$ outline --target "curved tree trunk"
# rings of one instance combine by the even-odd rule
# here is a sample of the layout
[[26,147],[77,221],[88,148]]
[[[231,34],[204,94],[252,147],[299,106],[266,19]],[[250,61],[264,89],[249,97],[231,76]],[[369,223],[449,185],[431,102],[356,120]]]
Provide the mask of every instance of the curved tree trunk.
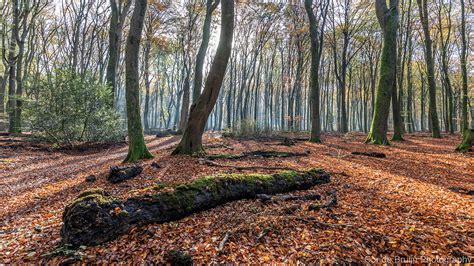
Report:
[[329,174],[321,170],[314,169],[304,172],[296,172],[292,171],[273,174],[260,174],[222,175],[215,177],[203,177],[188,184],[176,186],[173,190],[150,195],[144,195],[131,198],[124,201],[116,199],[100,189],[89,190],[82,193],[71,203],[66,207],[63,216],[63,226],[61,230],[62,242],[76,247],[82,245],[97,245],[114,239],[121,235],[126,233],[135,225],[143,225],[153,223],[162,223],[177,220],[197,212],[209,209],[231,201],[255,198],[260,194],[274,194],[307,189],[319,184],[329,183],[330,179]]
[[372,123],[370,131],[365,143],[381,144],[384,145],[389,144],[387,137],[388,120],[391,96],[393,87],[396,81],[396,58],[397,42],[396,42],[398,26],[398,0],[390,0],[390,7],[387,7],[385,0],[376,0],[376,11],[378,20],[383,32],[383,46],[380,70],[380,75],[376,98]]
[[188,122],[181,141],[178,146],[173,152],[173,154],[197,154],[204,153],[202,145],[202,136],[209,116],[216,103],[222,84],[224,77],[231,52],[234,26],[234,0],[222,0],[221,6],[222,10],[221,17],[221,31],[219,44],[206,81],[204,90],[196,102],[191,108]]
[[125,160],[127,162],[133,162],[142,159],[153,157],[147,148],[145,143],[141,121],[139,95],[139,78],[138,61],[141,37],[147,5],[147,0],[136,0],[126,47],[125,64],[126,62],[126,86],[127,118],[128,126],[129,148],[128,154]]
[[203,68],[206,54],[209,44],[211,31],[212,13],[216,8],[220,1],[221,0],[207,0],[206,5],[206,14],[203,26],[203,32],[202,41],[198,52],[196,58],[195,73],[194,82],[192,104],[196,103],[201,93],[202,82],[203,76]]

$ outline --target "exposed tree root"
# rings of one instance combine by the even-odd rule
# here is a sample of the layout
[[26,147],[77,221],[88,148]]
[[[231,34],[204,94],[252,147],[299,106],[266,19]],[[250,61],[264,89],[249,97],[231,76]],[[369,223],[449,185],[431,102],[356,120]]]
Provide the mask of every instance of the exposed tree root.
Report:
[[254,198],[259,194],[275,194],[307,189],[319,184],[328,183],[330,178],[329,174],[321,170],[313,169],[308,171],[300,172],[291,171],[272,174],[246,174],[238,175],[234,174],[200,178],[188,184],[176,186],[172,191],[166,191],[155,194],[146,194],[123,200],[116,199],[106,192],[100,189],[89,190],[81,193],[77,199],[66,207],[63,216],[63,226],[61,230],[62,243],[71,245],[75,247],[82,245],[97,245],[114,239],[121,235],[126,233],[135,225],[143,225],[151,223],[162,223],[180,219],[194,213],[212,208],[228,202],[243,199]]
[[331,192],[329,196],[329,200],[326,202],[322,204],[312,204],[308,206],[308,210],[311,211],[318,210],[324,208],[329,208],[337,205],[337,197],[335,192]]

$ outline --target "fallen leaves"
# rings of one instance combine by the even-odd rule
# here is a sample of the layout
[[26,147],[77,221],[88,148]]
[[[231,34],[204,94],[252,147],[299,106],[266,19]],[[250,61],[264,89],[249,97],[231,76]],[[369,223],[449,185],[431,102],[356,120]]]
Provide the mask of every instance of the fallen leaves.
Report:
[[[212,154],[227,153],[239,154],[246,151],[278,148],[283,151],[297,152],[312,151],[308,157],[240,160],[232,163],[241,166],[261,166],[299,168],[321,167],[333,173],[332,183],[295,194],[304,195],[311,193],[328,196],[332,190],[337,192],[337,206],[309,212],[307,207],[315,201],[271,201],[265,204],[257,200],[244,200],[223,205],[211,210],[193,215],[177,222],[133,228],[129,234],[107,244],[83,249],[82,261],[96,264],[120,262],[163,262],[163,255],[170,250],[185,250],[199,263],[262,263],[319,262],[324,263],[361,262],[395,256],[406,257],[421,256],[445,258],[472,254],[472,215],[473,205],[472,196],[449,190],[454,187],[467,191],[474,190],[474,158],[468,154],[458,154],[451,151],[459,140],[452,136],[436,140],[417,134],[407,136],[408,141],[394,144],[390,147],[380,147],[362,144],[364,135],[354,133],[346,137],[326,135],[322,144],[299,142],[290,147],[256,140],[239,141],[222,138],[212,138],[208,150]],[[68,154],[21,148],[1,148],[6,158],[13,158],[12,162],[0,164],[0,195],[6,199],[0,203],[1,222],[0,227],[0,263],[59,263],[67,257],[44,258],[40,255],[53,251],[59,242],[59,233],[63,207],[83,189],[94,187],[104,187],[116,197],[125,198],[138,193],[148,193],[149,186],[155,186],[156,191],[166,190],[166,184],[184,183],[201,176],[217,173],[246,172],[251,170],[224,168],[200,164],[198,159],[185,156],[170,156],[167,148],[176,143],[177,137],[150,139],[148,145],[157,156],[155,160],[144,162],[144,171],[136,179],[112,186],[105,179],[109,166],[117,164],[126,153],[126,147],[115,147],[86,154]],[[388,158],[371,158],[351,155],[352,151],[385,153]],[[98,177],[94,183],[85,183],[84,177],[92,174]],[[162,168],[152,167],[153,162],[158,163]],[[119,208],[113,211],[118,215],[123,210]],[[273,172],[263,169],[258,172]]]

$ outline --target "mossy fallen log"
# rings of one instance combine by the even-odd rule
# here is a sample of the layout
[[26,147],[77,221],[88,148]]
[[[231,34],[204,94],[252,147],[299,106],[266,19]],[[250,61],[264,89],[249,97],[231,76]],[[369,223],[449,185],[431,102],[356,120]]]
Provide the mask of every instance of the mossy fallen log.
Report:
[[271,194],[283,193],[311,188],[312,186],[329,182],[330,177],[328,173],[318,169],[313,169],[308,171],[300,172],[291,171],[272,174],[231,174],[200,178],[188,184],[176,186],[169,191],[153,194],[147,194],[123,200],[118,200],[106,192],[100,189],[89,190],[80,194],[78,198],[67,206],[63,214],[63,226],[61,230],[62,243],[74,246],[87,245],[97,245],[114,239],[130,230],[132,226],[153,223],[162,223],[180,219],[193,213],[209,209],[231,201],[254,198],[259,194]]
[[474,144],[474,129],[466,129],[463,133],[463,139],[461,143],[457,146],[456,151],[461,152],[467,152],[471,150]]

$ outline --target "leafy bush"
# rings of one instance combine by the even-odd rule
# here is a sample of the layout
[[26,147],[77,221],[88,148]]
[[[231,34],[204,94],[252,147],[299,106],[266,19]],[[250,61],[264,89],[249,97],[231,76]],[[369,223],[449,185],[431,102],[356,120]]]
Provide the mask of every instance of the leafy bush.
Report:
[[35,86],[35,96],[33,100],[29,100],[25,107],[26,120],[35,136],[60,146],[71,146],[78,142],[92,142],[115,141],[123,138],[124,134],[124,127],[112,106],[112,96],[110,88],[102,84],[90,75],[81,76],[67,71],[57,70],[53,74],[39,80]]

